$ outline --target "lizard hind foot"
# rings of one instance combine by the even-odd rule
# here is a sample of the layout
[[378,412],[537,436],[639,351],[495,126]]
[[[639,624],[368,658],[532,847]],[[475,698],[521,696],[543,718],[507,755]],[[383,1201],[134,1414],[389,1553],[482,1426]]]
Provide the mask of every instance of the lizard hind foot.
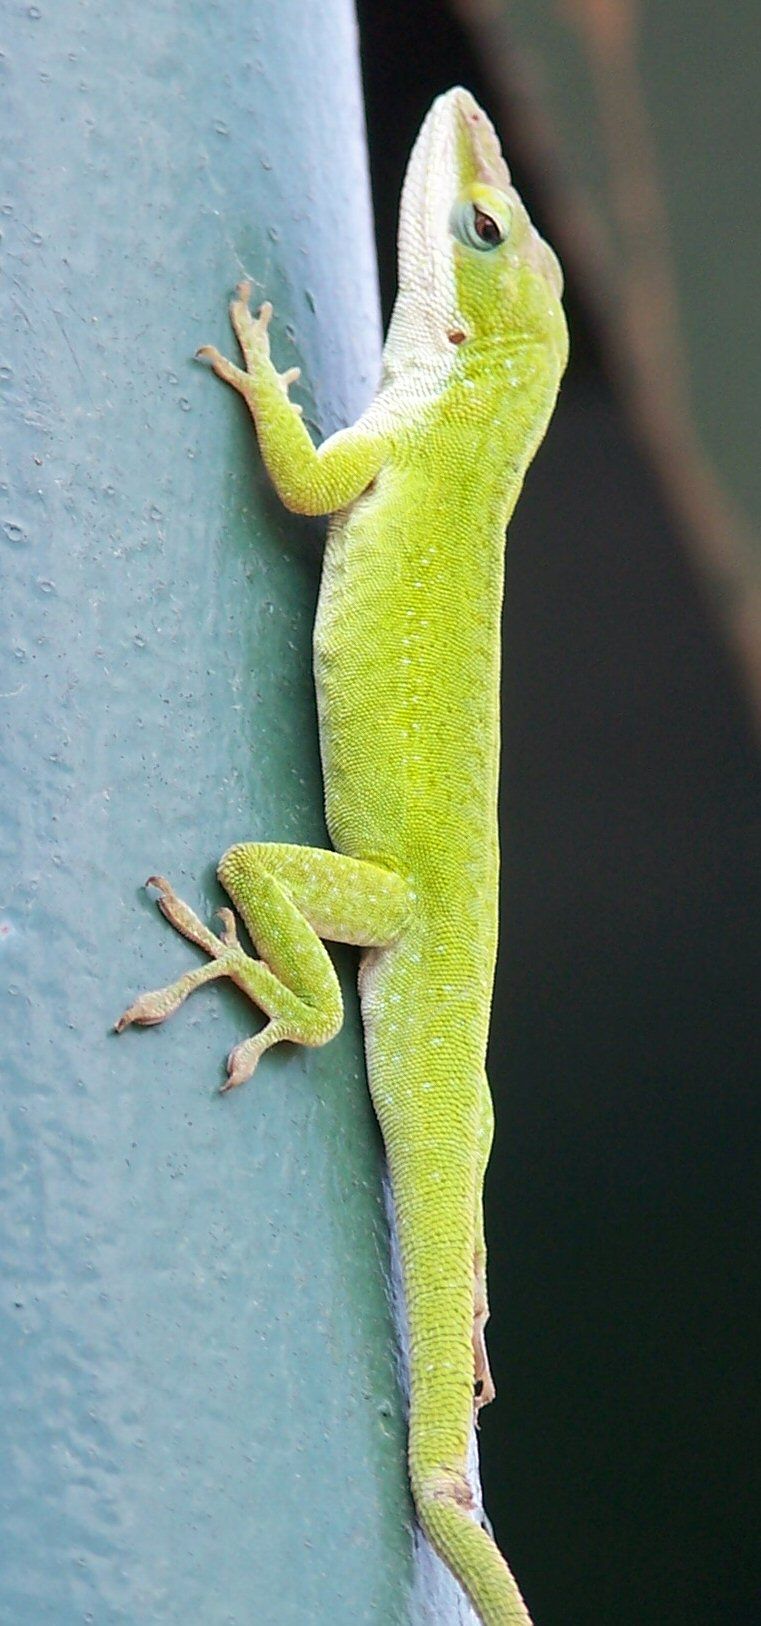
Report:
[[222,928],[219,937],[211,931],[176,893],[168,881],[161,876],[153,875],[145,883],[158,891],[157,903],[160,910],[178,932],[204,950],[210,957],[207,964],[192,969],[165,987],[141,994],[114,1023],[114,1030],[119,1034],[132,1025],[157,1025],[173,1015],[195,989],[222,976],[229,976],[234,980],[244,978],[253,963],[240,947],[233,911],[221,908]]
[[474,1376],[474,1403],[476,1412],[496,1398],[496,1389],[492,1376],[485,1342],[483,1322],[479,1316],[475,1318],[473,1332]]
[[226,1093],[249,1080],[253,1074],[263,1053],[281,1039],[287,1037],[287,1025],[271,1019],[259,1033],[235,1046],[228,1056],[226,1081],[220,1086],[220,1093]]

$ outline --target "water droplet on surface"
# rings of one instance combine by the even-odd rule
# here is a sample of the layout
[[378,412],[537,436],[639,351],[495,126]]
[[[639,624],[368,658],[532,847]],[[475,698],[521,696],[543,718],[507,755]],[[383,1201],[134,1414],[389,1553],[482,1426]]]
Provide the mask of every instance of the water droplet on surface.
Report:
[[181,397],[179,400],[179,405],[182,411],[188,412],[192,409],[189,400],[185,397]]
[[4,533],[8,540],[16,544],[20,543],[26,540],[26,535],[22,527],[16,523],[11,521],[5,521],[2,527]]

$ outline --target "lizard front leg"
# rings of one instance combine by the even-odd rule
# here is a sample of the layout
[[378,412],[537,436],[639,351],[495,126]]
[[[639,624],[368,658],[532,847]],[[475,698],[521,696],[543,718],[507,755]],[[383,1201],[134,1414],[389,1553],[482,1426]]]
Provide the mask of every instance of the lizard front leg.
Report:
[[227,360],[213,346],[201,346],[196,356],[210,361],[215,373],[242,395],[254,420],[263,460],[282,502],[293,511],[314,515],[333,513],[354,501],[371,483],[389,451],[382,435],[367,431],[361,419],[352,427],[338,431],[316,448],[301,419],[301,408],[289,399],[288,388],[300,375],[297,367],[278,374],[270,358],[269,334],[272,306],[266,301],[255,319],[249,309],[250,285],[241,282],[229,310],[246,365],[245,371]]
[[255,959],[240,946],[231,910],[221,910],[225,928],[217,938],[159,876],[149,881],[159,889],[159,907],[179,932],[206,950],[212,962],[189,972],[163,989],[141,995],[116,1022],[117,1033],[132,1024],[155,1025],[174,1013],[193,990],[216,978],[228,975],[270,1019],[261,1032],[236,1047],[229,1056],[226,1090],[249,1079],[264,1051],[282,1039],[318,1047],[333,1037],[342,1024],[343,1008],[337,976],[320,937],[367,946],[386,946],[401,933],[408,911],[407,887],[400,876],[377,865],[319,849],[273,844],[243,844],[231,848],[219,864],[219,877],[242,916],[260,957]]

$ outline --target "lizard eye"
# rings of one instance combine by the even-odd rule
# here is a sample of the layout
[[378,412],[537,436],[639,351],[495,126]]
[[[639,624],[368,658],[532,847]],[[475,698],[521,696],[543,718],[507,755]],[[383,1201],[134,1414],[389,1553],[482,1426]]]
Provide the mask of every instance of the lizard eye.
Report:
[[471,201],[456,205],[452,215],[451,228],[461,242],[480,251],[488,251],[501,245],[504,241],[507,233],[493,216]]
[[474,207],[473,216],[473,227],[476,234],[481,243],[488,247],[497,246],[502,240],[502,236],[497,222],[484,212]]

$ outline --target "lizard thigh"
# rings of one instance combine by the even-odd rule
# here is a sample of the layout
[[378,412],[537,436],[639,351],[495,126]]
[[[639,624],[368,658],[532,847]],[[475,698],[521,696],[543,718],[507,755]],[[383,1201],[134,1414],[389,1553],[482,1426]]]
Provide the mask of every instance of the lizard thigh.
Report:
[[[401,933],[408,912],[407,889],[400,876],[379,866],[327,850],[284,844],[245,843],[229,848],[218,866],[218,876],[244,920],[262,964],[249,963],[232,976],[271,1016],[266,1035],[248,1042],[253,1057],[258,1058],[262,1048],[283,1037],[310,1045],[321,1045],[336,1034],[344,1017],[339,981],[321,937],[362,946],[384,946]],[[238,1046],[237,1057],[241,1066],[248,1064],[248,1049]],[[259,994],[252,991],[252,979],[269,983]]]
[[[385,947],[401,934],[409,914],[408,886],[399,874],[381,865],[328,850],[281,843],[247,843],[236,845],[225,854],[218,868],[219,878],[240,911],[258,949],[272,969],[281,976],[277,963],[279,952],[277,920],[272,918],[273,904],[279,895],[285,898],[319,938],[365,947]],[[275,906],[275,917],[282,912]]]

